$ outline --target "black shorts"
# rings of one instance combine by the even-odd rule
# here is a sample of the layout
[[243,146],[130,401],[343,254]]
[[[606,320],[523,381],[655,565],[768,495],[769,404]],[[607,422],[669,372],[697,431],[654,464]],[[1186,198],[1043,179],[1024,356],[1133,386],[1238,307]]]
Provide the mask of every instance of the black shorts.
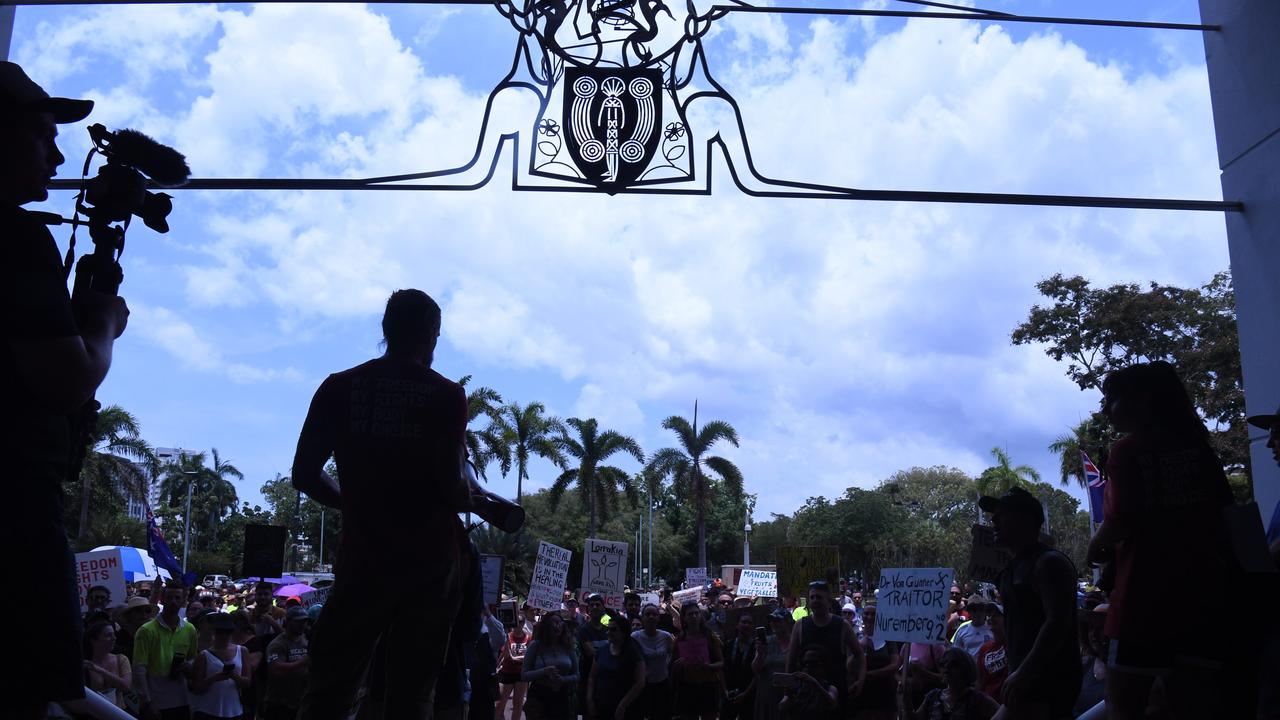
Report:
[[500,684],[507,685],[513,685],[521,682],[521,672],[498,672],[497,677]]
[[719,686],[716,682],[700,683],[690,683],[683,682],[675,684],[674,715],[694,715],[699,716],[718,713],[720,700]]

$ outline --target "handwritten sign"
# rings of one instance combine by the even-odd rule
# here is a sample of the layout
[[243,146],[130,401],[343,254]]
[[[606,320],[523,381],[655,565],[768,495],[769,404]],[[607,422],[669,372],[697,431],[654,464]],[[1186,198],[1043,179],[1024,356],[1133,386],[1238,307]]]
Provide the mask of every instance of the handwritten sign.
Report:
[[653,592],[640,593],[641,603],[641,607],[652,604],[656,606],[660,606],[660,597],[659,593]]
[[702,587],[706,585],[707,574],[706,568],[686,568],[686,588]]
[[540,541],[533,577],[531,583],[528,602],[531,606],[547,611],[557,611],[561,607],[571,555],[571,551],[559,547],[544,541]]
[[834,546],[782,546],[777,548],[777,590],[782,596],[806,598],[809,583],[816,580],[826,580],[834,593],[839,587],[839,548]]
[[672,597],[673,601],[683,606],[691,603],[696,605],[703,592],[703,588],[698,587],[686,589],[672,592]]
[[89,589],[96,586],[105,587],[110,593],[108,607],[116,607],[122,605],[126,598],[126,584],[122,559],[119,549],[112,549],[75,554],[75,569],[79,590],[81,612],[87,611],[87,597]]
[[497,604],[501,599],[504,559],[502,555],[480,554],[480,561],[483,590],[484,604]]
[[875,638],[879,640],[936,644],[946,642],[950,593],[954,572],[948,568],[882,569],[878,587]]
[[323,588],[311,590],[301,594],[299,597],[302,601],[303,607],[308,607],[318,604],[323,604],[327,601],[333,586],[328,586]]
[[981,582],[995,583],[1000,573],[1007,564],[1010,558],[1009,552],[1004,548],[996,546],[994,528],[986,525],[975,524],[972,528],[972,544],[970,561],[968,572],[970,580]]
[[771,571],[744,569],[741,573],[736,591],[737,596],[776,597],[778,588],[777,572]]
[[585,543],[581,586],[584,596],[594,592],[603,596],[606,606],[612,609],[622,609],[626,576],[629,543],[588,538]]

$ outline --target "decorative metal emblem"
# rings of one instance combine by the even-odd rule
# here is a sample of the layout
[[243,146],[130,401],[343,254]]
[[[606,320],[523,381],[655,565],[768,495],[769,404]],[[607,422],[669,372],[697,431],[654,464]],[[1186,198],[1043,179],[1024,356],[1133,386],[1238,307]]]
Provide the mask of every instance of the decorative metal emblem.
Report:
[[661,72],[652,69],[614,68],[569,68],[566,73],[566,85],[571,91],[564,93],[563,114],[566,119],[566,140],[569,153],[585,178],[606,190],[626,187],[640,177],[655,152],[661,127],[662,105],[659,93],[662,81]]

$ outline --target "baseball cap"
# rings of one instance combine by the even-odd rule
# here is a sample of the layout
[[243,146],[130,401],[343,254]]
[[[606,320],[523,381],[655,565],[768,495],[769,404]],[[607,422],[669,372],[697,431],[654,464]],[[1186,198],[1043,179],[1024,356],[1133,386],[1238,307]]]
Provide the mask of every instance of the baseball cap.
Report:
[[285,617],[286,621],[301,620],[308,620],[309,618],[307,611],[303,607],[298,606],[288,608]]
[[6,61],[0,61],[0,109],[7,111],[21,110],[52,113],[56,123],[72,123],[83,119],[92,111],[94,101],[52,97],[30,78],[19,65]]
[[998,497],[988,496],[981,496],[978,502],[980,508],[988,513],[1009,512],[1023,515],[1043,523],[1044,514],[1042,504],[1030,493],[1021,487],[1014,487]]
[[841,608],[842,612],[852,612],[856,613],[857,609],[852,603],[847,603]]
[[1256,427],[1269,430],[1273,429],[1280,420],[1280,408],[1277,408],[1277,412],[1269,415],[1258,415],[1247,418],[1248,423]]

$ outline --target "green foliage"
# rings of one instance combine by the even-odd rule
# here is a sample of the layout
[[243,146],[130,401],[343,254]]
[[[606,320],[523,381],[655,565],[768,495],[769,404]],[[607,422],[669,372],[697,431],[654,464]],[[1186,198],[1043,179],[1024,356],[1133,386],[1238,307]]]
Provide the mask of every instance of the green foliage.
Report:
[[[555,440],[556,449],[568,459],[570,465],[554,482],[550,490],[550,499],[553,510],[557,508],[564,492],[572,485],[579,490],[578,498],[588,517],[587,532],[589,537],[594,537],[598,518],[607,520],[616,508],[616,490],[621,489],[629,501],[631,507],[635,507],[637,500],[637,488],[630,475],[618,467],[601,464],[616,454],[624,452],[643,464],[644,454],[635,440],[612,430],[600,431],[596,419],[569,418],[566,422],[567,426]],[[575,460],[578,466],[571,466]]]
[[112,545],[147,548],[146,527],[144,523],[129,516],[125,513],[117,511],[111,514],[95,512],[93,523],[89,531],[73,541],[72,545],[75,552],[85,552],[99,546]]
[[[260,510],[247,522],[285,526],[288,531],[286,541],[286,568],[292,570],[311,571],[318,565],[332,565],[336,558],[341,534],[341,513],[325,507],[295,490],[287,476],[278,475],[260,488],[269,510]],[[324,514],[323,553],[321,557],[321,514]],[[336,467],[331,464],[325,470],[333,477],[337,477]],[[242,529],[240,533],[242,543],[243,533]],[[302,544],[297,540],[303,538]]]
[[1095,289],[1082,276],[1067,277],[1057,274],[1036,284],[1040,293],[1053,302],[1048,307],[1033,306],[1026,320],[1012,331],[1013,344],[1043,344],[1050,358],[1067,362],[1067,375],[1083,389],[1099,389],[1107,373],[1137,362],[1167,360],[1175,365],[1201,415],[1210,422],[1214,446],[1228,470],[1248,469],[1248,443],[1233,287],[1229,272],[1220,272],[1201,288],[1181,288],[1152,283],[1145,289],[1136,284],[1120,284]]
[[[93,432],[88,439],[84,461],[79,477],[63,484],[67,499],[65,521],[70,535],[75,538],[77,546],[86,544],[89,536],[111,536],[115,528],[94,528],[98,521],[111,522],[116,514],[126,509],[129,495],[142,500],[148,498],[151,481],[158,469],[158,462],[151,446],[142,439],[140,425],[133,415],[117,405],[109,405],[100,409]],[[121,544],[115,542],[97,544]]]
[[708,514],[719,490],[727,491],[735,498],[741,498],[743,491],[743,475],[736,465],[724,458],[707,454],[716,442],[725,441],[736,447],[740,444],[737,432],[729,423],[717,420],[709,421],[699,430],[696,423],[697,404],[693,423],[681,417],[673,415],[664,420],[663,427],[676,434],[680,447],[661,449],[652,456],[646,470],[649,482],[656,485],[668,479],[675,495],[680,501],[692,505],[696,518],[695,522],[698,553],[697,567],[708,567]]
[[1012,466],[1010,456],[1004,451],[997,447],[992,449],[991,453],[996,460],[996,465],[983,471],[977,480],[979,492],[984,495],[1000,495],[1015,487],[1027,487],[1032,483],[1041,481],[1039,473],[1033,468],[1026,465]]
[[1081,452],[1085,453],[1104,474],[1110,447],[1117,439],[1105,417],[1099,414],[1095,414],[1073,428],[1070,433],[1059,437],[1047,448],[1060,456],[1060,481],[1063,486],[1068,485],[1070,479],[1075,479],[1080,487],[1086,487],[1087,483],[1084,473]]
[[558,419],[547,415],[543,403],[533,402],[523,405],[513,402],[498,409],[491,429],[497,432],[506,453],[502,470],[504,477],[513,464],[517,472],[517,504],[523,499],[523,482],[528,479],[528,463],[531,457],[536,455],[551,461],[563,470],[567,468],[567,461],[555,440],[566,432],[565,425]]

